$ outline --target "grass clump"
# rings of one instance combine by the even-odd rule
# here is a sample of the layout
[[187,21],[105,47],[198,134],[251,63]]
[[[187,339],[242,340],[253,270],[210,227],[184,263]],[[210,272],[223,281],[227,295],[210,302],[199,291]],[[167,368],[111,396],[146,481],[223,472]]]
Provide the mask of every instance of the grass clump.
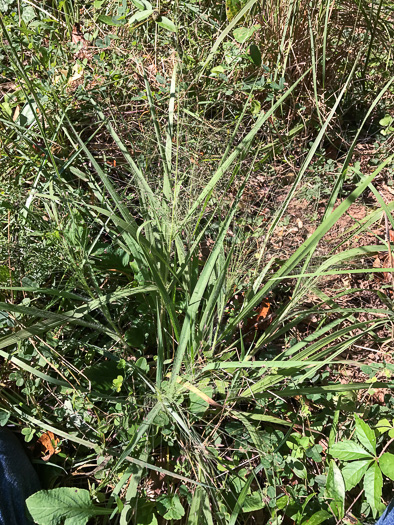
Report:
[[[225,5],[185,4],[154,6],[136,0],[133,4],[53,2],[45,6],[3,3],[0,23],[4,57],[2,73],[7,81],[1,104],[2,175],[1,322],[0,355],[2,359],[0,422],[20,428],[27,442],[40,444],[47,435],[46,461],[38,461],[45,492],[36,493],[26,504],[37,523],[70,519],[100,523],[273,523],[338,522],[351,513],[360,521],[380,514],[392,488],[392,405],[374,402],[372,388],[383,396],[392,385],[391,341],[392,283],[387,279],[364,295],[368,276],[389,274],[392,263],[371,264],[390,251],[391,202],[379,195],[379,181],[389,182],[388,170],[392,165],[390,132],[370,137],[378,142],[374,166],[352,166],[354,153],[370,122],[392,98],[392,81],[381,64],[390,62],[389,48],[380,48],[378,27],[384,27],[391,39],[391,24],[386,3],[371,8],[358,3],[353,32],[349,35],[349,14],[353,4],[318,2],[305,16],[300,2],[250,2],[237,6],[227,21]],[[321,169],[324,190],[311,231],[303,231],[304,214],[299,215],[294,241],[283,247],[283,228],[301,191],[308,198],[308,185],[335,134],[346,140],[345,150],[330,165],[330,177]],[[362,105],[362,115],[354,128],[339,127],[352,93]],[[360,219],[344,223],[354,206],[374,194],[378,204]],[[345,455],[347,438],[363,449],[361,476],[353,474],[355,456]],[[376,233],[376,244],[356,242],[367,233],[372,234],[384,218],[388,235]],[[283,192],[274,178],[277,172],[288,173]],[[358,349],[377,351],[383,360],[372,360]],[[378,90],[367,78],[378,67]],[[346,231],[326,239],[336,227]],[[260,192],[252,210],[251,193]],[[354,297],[363,297],[361,304],[351,304]],[[365,48],[366,60],[355,55]]]

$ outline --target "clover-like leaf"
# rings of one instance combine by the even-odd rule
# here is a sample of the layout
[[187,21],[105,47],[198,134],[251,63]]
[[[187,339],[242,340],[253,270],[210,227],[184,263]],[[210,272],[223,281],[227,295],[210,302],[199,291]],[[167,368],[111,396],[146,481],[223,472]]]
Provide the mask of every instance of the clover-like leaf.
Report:
[[384,118],[382,118],[379,122],[380,125],[384,127],[390,126],[394,119],[391,115],[387,114],[386,114]]

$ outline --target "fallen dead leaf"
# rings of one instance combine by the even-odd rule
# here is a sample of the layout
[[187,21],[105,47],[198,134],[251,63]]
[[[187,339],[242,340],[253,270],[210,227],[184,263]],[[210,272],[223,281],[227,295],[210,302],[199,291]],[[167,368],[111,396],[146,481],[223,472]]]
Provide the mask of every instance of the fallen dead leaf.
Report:
[[260,305],[260,309],[256,317],[256,321],[258,322],[265,319],[267,317],[270,310],[270,304],[268,300],[266,299],[264,299]]
[[41,455],[41,459],[44,461],[48,461],[53,455],[59,453],[60,449],[58,446],[60,442],[60,439],[56,437],[51,431],[48,431],[43,434],[40,437],[37,441],[36,447],[37,447]]

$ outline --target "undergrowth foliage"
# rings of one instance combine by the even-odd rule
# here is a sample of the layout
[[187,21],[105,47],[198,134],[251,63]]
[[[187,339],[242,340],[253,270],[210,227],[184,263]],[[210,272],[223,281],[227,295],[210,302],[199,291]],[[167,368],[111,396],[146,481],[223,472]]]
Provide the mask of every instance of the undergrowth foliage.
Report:
[[[389,253],[393,203],[382,198],[376,186],[392,166],[389,102],[393,95],[389,44],[392,38],[392,16],[388,3],[316,2],[310,8],[296,0],[287,2],[165,3],[156,7],[146,0],[122,1],[21,3],[0,0],[3,82],[0,120],[2,192],[1,198],[0,323],[0,425],[13,425],[34,448],[43,489],[26,502],[35,523],[131,523],[138,525],[172,522],[200,524],[339,522],[352,513],[354,520],[376,519],[393,489],[393,404],[389,398],[386,407],[364,402],[374,389],[392,389],[391,325],[392,321],[392,283],[385,281],[373,294],[377,301],[351,308],[344,298],[363,293],[363,286],[323,288],[331,277],[389,274],[393,261],[379,268],[370,258]],[[317,161],[338,136],[342,153],[331,178],[324,179],[324,198],[315,227],[280,258],[276,246],[290,207],[321,165]],[[381,142],[372,170],[353,165],[354,152],[380,118]],[[325,249],[327,236],[370,191],[379,204]],[[388,236],[377,235],[376,244],[348,244],[377,227],[385,219]],[[366,363],[356,349],[370,347],[384,354],[381,363]],[[252,209],[249,196],[262,178],[265,195]],[[286,192],[279,200],[277,171],[289,172]],[[355,110],[355,126],[345,115]]]

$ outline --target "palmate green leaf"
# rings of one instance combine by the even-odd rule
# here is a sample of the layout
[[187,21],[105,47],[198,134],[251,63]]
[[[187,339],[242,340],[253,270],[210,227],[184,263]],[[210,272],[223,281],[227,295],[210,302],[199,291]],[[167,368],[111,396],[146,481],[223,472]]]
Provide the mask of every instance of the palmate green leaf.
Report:
[[333,457],[341,460],[348,461],[358,459],[368,459],[370,460],[374,457],[357,443],[353,441],[349,440],[345,440],[340,442],[333,445],[330,449],[330,453]]
[[26,500],[26,504],[29,511],[35,522],[39,525],[59,525],[64,523],[64,525],[85,525],[91,517],[101,515],[108,515],[112,513],[111,509],[100,508],[92,503],[88,490],[71,487],[63,487],[50,490],[43,490],[36,493],[31,496]]
[[383,479],[382,474],[377,462],[374,462],[365,474],[364,479],[364,489],[366,498],[372,510],[374,518],[381,510],[382,505],[381,500],[383,484]]
[[386,451],[379,459],[379,466],[383,474],[388,477],[392,480],[394,480],[394,454],[387,452]]
[[342,469],[342,473],[345,483],[347,492],[348,491],[355,487],[359,483],[373,460],[361,460],[359,461],[353,461],[346,464]]
[[333,460],[331,460],[327,477],[326,490],[326,496],[331,499],[330,505],[334,513],[338,519],[342,519],[344,515],[345,493],[345,486],[343,478],[340,470],[336,464]]
[[360,442],[372,455],[376,455],[376,439],[375,432],[370,428],[368,424],[363,421],[359,416],[355,415],[356,426],[355,431],[357,437]]

